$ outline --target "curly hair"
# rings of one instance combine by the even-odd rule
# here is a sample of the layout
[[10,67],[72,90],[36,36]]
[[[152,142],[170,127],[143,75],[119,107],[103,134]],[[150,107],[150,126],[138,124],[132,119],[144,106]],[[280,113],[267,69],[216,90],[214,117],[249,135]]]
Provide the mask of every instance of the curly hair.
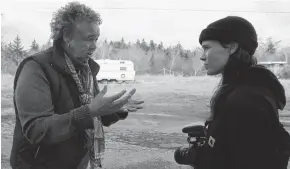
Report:
[[93,10],[87,6],[78,2],[69,2],[68,4],[63,7],[61,7],[58,11],[53,14],[53,17],[50,24],[51,30],[51,39],[54,40],[59,40],[62,38],[63,34],[63,29],[66,28],[70,29],[77,21],[86,20],[89,22],[96,22],[100,25],[102,22],[99,13],[97,13]]

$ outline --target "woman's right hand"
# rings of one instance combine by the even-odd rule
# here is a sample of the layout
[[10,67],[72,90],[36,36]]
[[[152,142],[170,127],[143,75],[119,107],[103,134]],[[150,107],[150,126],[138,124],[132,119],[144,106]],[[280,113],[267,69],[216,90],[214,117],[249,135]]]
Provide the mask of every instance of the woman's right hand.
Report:
[[117,94],[114,95],[109,97],[104,97],[104,96],[107,92],[107,86],[104,86],[104,87],[100,92],[92,101],[88,106],[91,113],[93,117],[108,115],[115,113],[121,110],[124,105],[127,104],[129,99],[133,96],[136,91],[136,89],[132,89],[128,94],[128,95],[122,98],[121,97],[127,92],[124,90],[122,91]]

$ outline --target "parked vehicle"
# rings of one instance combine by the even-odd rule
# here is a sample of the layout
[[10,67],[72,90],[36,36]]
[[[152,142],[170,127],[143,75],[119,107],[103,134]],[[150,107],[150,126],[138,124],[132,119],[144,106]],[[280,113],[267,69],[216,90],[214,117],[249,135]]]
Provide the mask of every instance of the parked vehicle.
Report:
[[103,82],[105,81],[110,82],[114,81],[121,82],[126,82],[135,81],[135,75],[134,64],[132,61],[128,60],[114,60],[106,59],[102,59],[100,60],[95,60],[100,66],[100,70],[97,76],[97,80]]

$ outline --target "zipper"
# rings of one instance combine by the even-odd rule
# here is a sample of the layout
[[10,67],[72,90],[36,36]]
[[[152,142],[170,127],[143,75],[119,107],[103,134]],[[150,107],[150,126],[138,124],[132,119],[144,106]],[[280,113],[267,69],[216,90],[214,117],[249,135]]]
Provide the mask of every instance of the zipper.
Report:
[[38,146],[35,156],[34,155],[34,160],[35,160],[38,154],[40,147],[41,146]]
[[37,150],[34,156],[34,159],[32,164],[31,169],[33,169],[37,156],[39,152],[40,146],[38,146]]

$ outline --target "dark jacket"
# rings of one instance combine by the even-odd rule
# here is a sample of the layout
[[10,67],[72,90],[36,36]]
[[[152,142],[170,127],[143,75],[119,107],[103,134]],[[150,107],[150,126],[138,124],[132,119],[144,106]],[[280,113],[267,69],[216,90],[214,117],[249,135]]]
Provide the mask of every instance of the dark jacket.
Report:
[[[259,66],[254,66],[241,73],[237,84],[226,94],[225,101],[219,106],[220,108],[215,118],[211,121],[207,131],[207,141],[200,155],[200,163],[198,169],[282,169],[286,169],[285,161],[288,162],[289,154],[277,153],[277,151],[282,150],[289,149],[290,138],[289,133],[280,125],[277,108],[282,110],[286,103],[285,92],[283,87],[275,76],[268,70]],[[280,166],[279,160],[284,160],[284,167]]]
[[[75,169],[84,155],[88,150],[85,146],[86,140],[84,134],[85,129],[93,128],[93,120],[90,114],[88,107],[80,104],[78,90],[74,79],[70,76],[68,67],[66,66],[64,58],[64,51],[55,42],[53,47],[43,52],[34,55],[24,60],[19,66],[15,76],[14,87],[14,102],[16,118],[10,162],[13,169]],[[103,125],[108,126],[127,117],[127,114],[123,114],[122,118],[118,113],[102,117]],[[96,83],[96,76],[99,70],[99,65],[90,58],[89,63],[94,79]]]

